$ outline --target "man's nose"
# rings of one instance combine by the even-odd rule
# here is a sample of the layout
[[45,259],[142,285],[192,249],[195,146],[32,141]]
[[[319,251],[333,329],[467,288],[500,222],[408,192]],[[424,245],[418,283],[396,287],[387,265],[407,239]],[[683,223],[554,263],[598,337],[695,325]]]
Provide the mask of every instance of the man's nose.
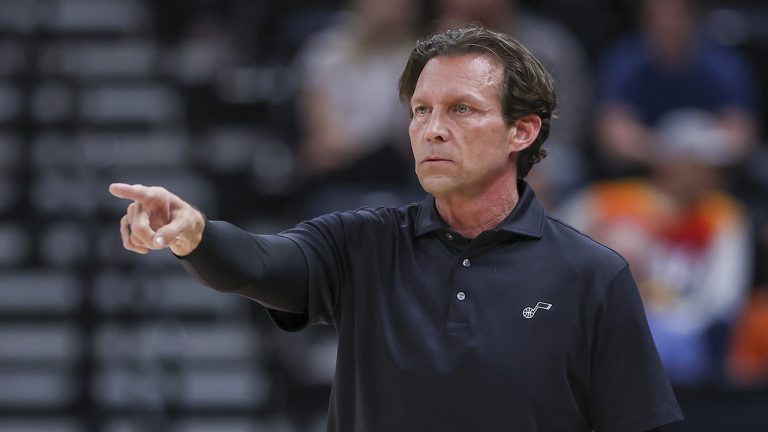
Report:
[[447,119],[445,119],[443,114],[435,110],[431,113],[425,132],[425,137],[428,142],[442,142],[447,140],[449,132],[446,124]]

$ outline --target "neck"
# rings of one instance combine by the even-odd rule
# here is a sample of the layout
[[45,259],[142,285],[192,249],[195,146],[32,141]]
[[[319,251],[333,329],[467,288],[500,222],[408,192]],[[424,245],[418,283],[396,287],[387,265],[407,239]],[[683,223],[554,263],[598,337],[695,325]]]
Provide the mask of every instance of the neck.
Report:
[[435,196],[435,204],[439,215],[451,228],[466,238],[475,238],[481,233],[495,227],[511,213],[519,199],[517,188],[517,181],[514,177],[510,185],[509,182],[490,188],[479,194],[462,196]]

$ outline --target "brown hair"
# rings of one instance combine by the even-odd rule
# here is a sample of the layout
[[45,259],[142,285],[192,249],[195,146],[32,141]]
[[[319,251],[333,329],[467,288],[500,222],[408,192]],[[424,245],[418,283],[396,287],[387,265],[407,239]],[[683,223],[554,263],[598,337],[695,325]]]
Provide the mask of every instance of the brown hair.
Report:
[[436,33],[417,43],[408,60],[399,80],[399,98],[404,104],[409,105],[419,77],[427,62],[433,58],[443,56],[455,56],[471,53],[492,53],[504,66],[504,79],[500,88],[500,98],[505,121],[509,124],[526,115],[535,114],[541,118],[542,122],[541,130],[533,143],[519,154],[517,162],[518,178],[525,178],[533,165],[546,157],[547,151],[541,147],[549,135],[550,121],[556,106],[556,97],[553,80],[541,63],[523,46],[513,38],[507,35],[487,29],[479,25],[472,26]]

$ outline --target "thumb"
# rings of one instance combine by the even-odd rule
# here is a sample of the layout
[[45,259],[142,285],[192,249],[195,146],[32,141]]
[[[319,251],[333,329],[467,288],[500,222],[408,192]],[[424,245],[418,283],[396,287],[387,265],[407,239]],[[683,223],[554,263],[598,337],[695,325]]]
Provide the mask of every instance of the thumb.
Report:
[[185,228],[185,219],[181,218],[178,218],[173,220],[169,223],[156,230],[152,245],[159,248],[166,247],[174,241],[181,233]]

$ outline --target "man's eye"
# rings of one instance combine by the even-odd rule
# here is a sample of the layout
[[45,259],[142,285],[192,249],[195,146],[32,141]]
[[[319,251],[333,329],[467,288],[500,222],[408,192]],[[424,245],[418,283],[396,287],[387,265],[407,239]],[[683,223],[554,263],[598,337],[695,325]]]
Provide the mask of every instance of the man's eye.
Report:
[[426,107],[422,106],[417,106],[419,107],[414,108],[414,113],[418,115],[425,114],[427,111]]
[[461,114],[467,113],[470,112],[470,108],[468,105],[464,104],[460,104],[456,106],[456,111]]

